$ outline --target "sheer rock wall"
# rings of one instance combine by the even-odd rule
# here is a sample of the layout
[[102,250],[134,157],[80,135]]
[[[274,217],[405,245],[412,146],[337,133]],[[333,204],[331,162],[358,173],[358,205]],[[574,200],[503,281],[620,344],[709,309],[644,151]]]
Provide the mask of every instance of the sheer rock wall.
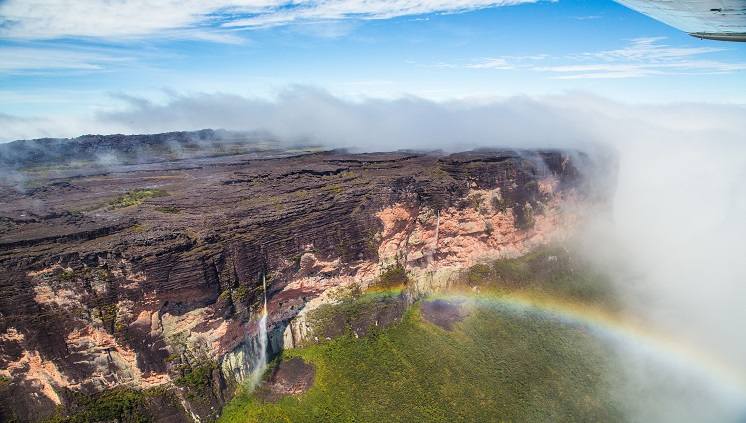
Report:
[[302,344],[312,336],[304,325],[304,314],[349,289],[365,290],[384,271],[399,264],[418,282],[409,288],[413,297],[448,284],[450,273],[485,259],[519,255],[538,245],[569,235],[594,211],[608,206],[598,175],[607,174],[614,163],[575,152],[533,151],[487,151],[453,154],[390,153],[356,154],[328,152],[273,158],[235,156],[171,162],[167,165],[124,165],[22,174],[22,184],[4,183],[0,188],[0,420],[35,421],[61,410],[74,413],[78,396],[125,387],[148,391],[141,414],[157,420],[211,420],[251,372],[263,296],[261,273],[268,272],[269,354]]

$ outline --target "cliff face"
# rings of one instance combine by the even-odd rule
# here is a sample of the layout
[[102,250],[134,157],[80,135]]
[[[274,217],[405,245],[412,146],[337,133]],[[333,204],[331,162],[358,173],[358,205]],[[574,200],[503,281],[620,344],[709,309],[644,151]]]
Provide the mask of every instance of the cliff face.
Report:
[[[240,155],[185,160],[160,164],[84,168],[22,174],[0,190],[0,420],[37,420],[55,413],[75,413],[103,392],[138,396],[128,413],[158,420],[184,421],[214,418],[240,382],[249,378],[263,344],[256,338],[263,297],[268,299],[269,355],[313,341],[314,335],[304,319],[308,311],[351,290],[365,290],[390,269],[403,269],[414,282],[406,289],[410,299],[446,285],[454,271],[485,259],[522,254],[534,246],[565,236],[580,224],[590,208],[605,207],[605,198],[593,176],[603,165],[582,154],[557,151],[485,151],[449,155],[405,153],[355,154],[328,152],[275,158]],[[267,293],[262,289],[262,271],[267,274]]]

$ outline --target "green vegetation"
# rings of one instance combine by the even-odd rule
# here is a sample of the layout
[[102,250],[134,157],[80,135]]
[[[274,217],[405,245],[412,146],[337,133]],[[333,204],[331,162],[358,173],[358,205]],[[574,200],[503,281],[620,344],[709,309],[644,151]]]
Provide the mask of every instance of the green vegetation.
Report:
[[573,254],[563,246],[555,245],[542,248],[519,258],[496,260],[490,263],[475,265],[465,271],[455,285],[464,285],[469,288],[477,287],[481,292],[501,295],[516,291],[527,292],[534,296],[550,297],[555,299],[580,303],[590,306],[596,306],[609,310],[617,310],[620,306],[617,295],[608,276]]
[[148,418],[140,411],[145,396],[144,391],[123,387],[90,395],[72,393],[73,409],[80,410],[69,417],[59,413],[46,420],[47,423],[76,423],[110,421],[124,421],[136,423],[143,423],[148,422]]
[[500,198],[496,196],[492,196],[490,202],[494,213],[505,213],[507,210],[508,206],[505,201],[504,201]]
[[485,222],[485,230],[484,228],[485,233],[489,236],[493,234],[494,230],[494,226],[489,222]]
[[233,290],[234,298],[235,298],[237,302],[242,302],[247,298],[248,294],[247,288],[243,285],[240,285]]
[[113,328],[115,323],[118,312],[118,307],[117,303],[109,303],[107,304],[102,304],[95,307],[95,309],[104,326],[109,328]]
[[211,387],[212,375],[213,371],[217,371],[219,367],[216,361],[209,360],[211,361],[204,362],[194,367],[186,367],[181,376],[174,381],[174,385],[195,388],[199,391],[203,391]]
[[174,206],[156,206],[158,207],[154,207],[154,210],[162,213],[173,214],[177,214],[181,212],[181,208]]
[[340,176],[344,179],[353,179],[359,177],[357,174],[352,171],[348,170],[341,172]]
[[342,188],[339,184],[333,183],[324,188],[329,190],[335,195],[337,195],[341,193],[342,192]]
[[68,270],[70,271],[65,271],[59,275],[59,279],[66,281],[71,281],[75,280],[79,276],[80,276],[78,273],[73,270]]
[[433,174],[436,178],[441,179],[443,179],[449,176],[449,175],[446,171],[439,167],[439,165],[437,166],[433,172]]
[[402,264],[397,262],[395,265],[389,267],[383,272],[379,276],[373,285],[373,289],[381,289],[385,290],[405,287],[409,281],[409,278]]
[[153,405],[153,397],[161,397],[157,402],[173,405],[178,404],[178,400],[173,392],[165,386],[159,386],[143,390],[127,387],[120,387],[91,394],[82,394],[69,390],[66,396],[71,402],[66,413],[63,406],[58,406],[58,411],[52,416],[42,421],[46,423],[76,423],[99,422],[115,422],[142,423],[154,421],[153,416],[146,410]]
[[324,305],[312,313],[308,318],[308,323],[313,329],[314,333],[318,339],[317,343],[323,343],[329,340],[345,335],[354,335],[354,333],[365,333],[369,334],[376,333],[378,329],[375,321],[378,314],[385,314],[389,312],[394,312],[398,308],[403,309],[401,290],[391,291],[374,291],[361,295],[343,298],[339,303],[332,305]]
[[170,194],[164,190],[158,189],[132,189],[124,195],[119,196],[114,199],[102,204],[96,204],[77,211],[75,212],[83,212],[83,213],[95,211],[104,208],[108,211],[111,211],[132,206],[139,206],[144,200],[159,197],[167,196]]
[[143,200],[160,197],[169,195],[166,191],[158,189],[132,189],[127,194],[120,196],[106,204],[107,210],[113,210],[141,204]]
[[348,335],[322,345],[285,353],[285,358],[299,356],[316,367],[316,384],[306,393],[296,397],[286,397],[274,404],[264,404],[257,397],[245,392],[236,397],[224,410],[221,422],[310,422],[314,421],[337,422],[401,422],[508,421],[512,422],[557,421],[623,421],[620,408],[608,394],[611,390],[602,374],[610,365],[610,350],[586,331],[547,317],[513,312],[497,303],[474,302],[472,314],[451,332],[443,330],[421,318],[417,304],[408,310],[400,324],[359,339]]
[[478,211],[484,199],[484,195],[478,193],[470,196],[467,200],[468,203],[470,207],[474,208],[475,211]]
[[[222,422],[304,422],[319,421],[332,422],[491,421],[522,422],[545,421],[607,422],[624,421],[624,408],[612,382],[620,370],[612,350],[585,329],[529,309],[519,310],[500,299],[517,293],[613,310],[617,306],[607,278],[560,246],[550,246],[516,259],[505,259],[470,267],[456,280],[454,289],[470,292],[477,286],[481,294],[467,297],[465,305],[471,314],[451,331],[443,330],[421,317],[418,303],[409,308],[400,322],[387,328],[374,327],[358,338],[360,323],[403,299],[399,292],[373,292],[320,308],[308,320],[321,342],[300,350],[286,351],[281,360],[299,356],[316,367],[316,380],[310,390],[298,396],[288,396],[271,405],[249,392],[241,392],[223,411]],[[394,279],[404,270],[394,266],[383,274]]]
[[163,360],[169,364],[169,369],[174,385],[185,388],[185,397],[190,401],[194,400],[204,402],[211,393],[215,373],[219,371],[219,366],[216,360],[210,356],[208,346],[202,342],[190,342],[190,335],[188,331],[182,331],[171,334],[168,338],[168,343],[173,353]]

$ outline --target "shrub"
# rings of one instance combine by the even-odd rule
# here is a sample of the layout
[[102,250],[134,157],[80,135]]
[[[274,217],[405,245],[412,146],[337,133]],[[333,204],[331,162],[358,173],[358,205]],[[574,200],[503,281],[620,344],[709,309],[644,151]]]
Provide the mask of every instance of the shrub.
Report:
[[180,213],[181,209],[179,207],[173,206],[158,206],[153,209],[156,211],[169,214],[176,214]]
[[158,189],[133,189],[126,194],[115,199],[107,203],[108,210],[114,210],[127,207],[141,204],[143,200],[160,197],[169,195],[166,191]]
[[409,281],[409,278],[406,271],[401,263],[397,263],[387,269],[379,275],[378,279],[374,284],[375,288],[387,289],[391,289],[406,286]]
[[474,194],[468,198],[468,203],[475,211],[479,211],[479,209],[481,205],[484,198],[482,194]]
[[490,201],[491,203],[492,208],[495,213],[504,213],[507,211],[507,207],[508,207],[505,201],[504,201],[500,198],[496,196],[493,196]]

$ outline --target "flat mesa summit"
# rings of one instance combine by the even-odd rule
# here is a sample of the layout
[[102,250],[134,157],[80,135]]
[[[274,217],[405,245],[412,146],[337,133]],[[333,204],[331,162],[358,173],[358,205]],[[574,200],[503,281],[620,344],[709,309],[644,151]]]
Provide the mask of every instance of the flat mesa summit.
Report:
[[[608,207],[602,174],[614,163],[571,150],[487,150],[452,154],[407,152],[353,154],[341,151],[290,151],[273,142],[244,141],[237,136],[219,142],[214,133],[198,137],[138,136],[137,148],[127,150],[126,159],[114,157],[121,148],[114,144],[89,156],[82,153],[97,146],[90,139],[35,142],[3,146],[0,155],[7,171],[0,181],[0,420],[39,421],[56,414],[106,419],[92,413],[98,402],[136,404],[122,411],[154,421],[211,421],[255,369],[264,295],[268,302],[266,355],[320,342],[307,313],[345,293],[403,285],[403,301],[409,303],[449,283],[459,270],[487,259],[516,256],[573,233],[589,211]],[[370,325],[395,324],[404,307],[379,307],[374,321],[359,324],[362,336]],[[65,156],[63,147],[37,161],[29,158],[48,145],[67,145],[72,157]],[[266,292],[261,284],[263,271],[267,276]]]

